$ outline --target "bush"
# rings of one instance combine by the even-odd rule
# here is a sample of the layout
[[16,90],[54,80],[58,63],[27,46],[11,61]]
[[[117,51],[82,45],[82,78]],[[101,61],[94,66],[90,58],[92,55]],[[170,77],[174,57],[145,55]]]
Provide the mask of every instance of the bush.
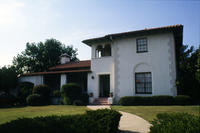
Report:
[[0,107],[4,107],[13,106],[16,101],[16,98],[12,95],[5,92],[0,92]]
[[0,132],[4,133],[9,132],[26,133],[24,132],[33,133],[57,133],[55,132],[62,133],[116,133],[118,130],[119,121],[121,116],[121,114],[113,110],[112,110],[104,109],[106,110],[88,111],[82,115],[78,115],[58,116],[48,116],[44,117],[26,118],[22,118],[0,125]]
[[60,97],[61,95],[61,94],[60,90],[54,90],[52,93],[52,97]]
[[80,100],[74,100],[73,105],[80,106],[86,105]]
[[19,82],[18,89],[18,102],[21,104],[26,104],[26,99],[32,92],[32,90],[34,86],[34,84],[30,82],[21,82],[20,84]]
[[173,96],[162,95],[160,96],[153,96],[148,100],[152,99],[152,101],[150,101],[150,105],[173,105],[174,101],[173,100]]
[[120,113],[114,110],[104,109],[103,110],[89,111],[87,111],[87,115],[91,118],[89,119],[93,119],[93,120],[98,122],[99,123],[98,126],[98,133],[117,133],[120,119],[121,115]]
[[33,94],[38,94],[42,97],[42,101],[46,104],[50,102],[50,88],[46,85],[38,85],[34,87],[33,90]]
[[83,94],[82,91],[82,89],[78,84],[74,83],[69,83],[64,85],[63,84],[61,92],[63,97],[64,97],[64,103],[67,104],[74,104],[72,103],[76,100],[80,100],[84,102],[86,105],[88,102],[88,98],[89,98],[87,94]]
[[29,95],[26,100],[28,105],[32,106],[36,106],[43,105],[44,104],[42,96],[38,94],[31,94],[33,95]]
[[182,95],[179,95],[174,97],[174,101],[175,105],[191,105],[192,104],[192,100],[191,97]]
[[186,113],[172,113],[170,114],[165,113],[161,114],[158,114],[156,119],[153,121],[152,120],[152,125],[150,129],[150,133],[199,133],[200,131],[200,117],[198,116],[191,115]]
[[127,96],[123,97],[119,100],[118,104],[125,106],[138,105],[173,105],[174,103],[173,97],[171,96],[159,95],[161,96],[149,96],[145,97],[139,96]]

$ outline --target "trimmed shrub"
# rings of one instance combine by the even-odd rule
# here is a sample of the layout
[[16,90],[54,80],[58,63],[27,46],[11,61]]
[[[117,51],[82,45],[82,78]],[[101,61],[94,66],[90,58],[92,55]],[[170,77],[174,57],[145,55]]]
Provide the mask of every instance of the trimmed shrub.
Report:
[[36,106],[43,105],[44,104],[42,96],[38,94],[31,94],[33,95],[29,95],[26,100],[27,100],[27,104],[31,106]]
[[60,90],[54,90],[52,93],[52,97],[61,97],[61,93]]
[[38,85],[34,87],[33,90],[33,94],[39,94],[42,98],[42,102],[46,104],[48,104],[50,101],[50,88],[46,85]]
[[104,109],[99,109],[101,110],[91,111],[87,111],[87,115],[91,118],[89,119],[93,119],[93,120],[98,122],[99,123],[98,126],[98,133],[117,133],[120,119],[121,115],[120,113],[114,110]]
[[26,133],[24,132],[33,133],[56,133],[54,132],[63,133],[116,133],[118,130],[119,122],[121,115],[119,112],[113,110],[109,110],[105,109],[106,110],[88,111],[82,115],[78,115],[58,116],[48,116],[44,117],[26,118],[22,118],[0,125],[0,132],[4,133],[5,132],[9,132]]
[[174,101],[175,105],[191,105],[192,104],[192,100],[191,97],[183,95],[179,95],[174,97]]
[[149,99],[150,101],[150,105],[173,105],[173,96],[162,95],[160,96],[153,96]]
[[125,106],[140,105],[173,105],[174,101],[172,96],[169,96],[162,95],[158,96],[148,96],[144,97],[140,96],[127,96],[123,97],[119,100],[118,104]]
[[61,93],[64,98],[64,103],[67,104],[74,104],[72,103],[76,100],[80,100],[84,102],[84,104],[87,104],[88,102],[88,98],[89,98],[88,94],[86,94],[82,93],[82,89],[78,84],[74,83],[69,83],[62,86],[62,88]]
[[80,106],[86,105],[80,100],[74,100],[73,105]]
[[162,114],[158,114],[156,119],[152,121],[152,126],[150,128],[150,133],[199,133],[200,131],[200,117],[198,116],[191,115],[186,113],[172,113],[170,114],[164,113]]
[[16,98],[12,95],[5,92],[0,92],[0,107],[4,107],[13,106],[15,104],[16,100]]
[[34,84],[30,82],[21,82],[20,84],[19,82],[18,89],[18,102],[21,104],[26,104],[26,99],[32,92],[32,90],[34,86]]

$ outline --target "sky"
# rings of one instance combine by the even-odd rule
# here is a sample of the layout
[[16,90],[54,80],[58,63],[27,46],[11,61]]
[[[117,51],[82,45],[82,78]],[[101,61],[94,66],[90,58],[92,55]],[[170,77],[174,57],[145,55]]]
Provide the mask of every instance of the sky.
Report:
[[200,45],[200,0],[165,0],[167,1],[160,0],[0,0],[0,66],[8,65],[12,64],[13,57],[25,50],[26,44],[28,42],[43,42],[47,39],[52,38],[56,39],[67,45],[72,45],[78,49],[78,59],[83,60],[90,59],[91,55],[90,47],[82,43],[81,40],[103,36],[107,34],[139,30],[147,28],[156,27],[179,24],[184,25],[183,38],[183,43],[196,48]]

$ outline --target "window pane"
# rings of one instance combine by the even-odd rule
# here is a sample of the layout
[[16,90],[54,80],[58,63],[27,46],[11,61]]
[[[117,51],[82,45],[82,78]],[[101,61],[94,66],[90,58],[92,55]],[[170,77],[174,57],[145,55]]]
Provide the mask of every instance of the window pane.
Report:
[[145,38],[141,39],[137,39],[137,52],[146,52],[147,50],[147,39]]
[[144,93],[142,94],[147,93],[152,93],[152,84],[151,73],[137,73],[135,74],[135,78],[136,82],[135,80],[136,88],[136,93]]

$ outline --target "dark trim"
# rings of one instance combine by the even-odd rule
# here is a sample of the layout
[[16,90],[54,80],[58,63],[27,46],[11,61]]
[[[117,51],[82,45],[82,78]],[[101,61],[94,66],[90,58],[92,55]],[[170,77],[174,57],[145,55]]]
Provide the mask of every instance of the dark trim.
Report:
[[[152,76],[151,72],[137,72],[135,74],[135,94],[152,94]],[[151,75],[151,92],[146,92],[146,88],[144,87],[145,92],[137,92],[136,83],[136,74],[149,74],[150,73]]]
[[[143,37],[141,38],[137,38],[136,41],[136,52],[139,53],[143,53],[148,52],[148,41],[147,37]],[[139,51],[138,46],[138,40],[142,40],[140,39],[146,39],[146,51]]]

